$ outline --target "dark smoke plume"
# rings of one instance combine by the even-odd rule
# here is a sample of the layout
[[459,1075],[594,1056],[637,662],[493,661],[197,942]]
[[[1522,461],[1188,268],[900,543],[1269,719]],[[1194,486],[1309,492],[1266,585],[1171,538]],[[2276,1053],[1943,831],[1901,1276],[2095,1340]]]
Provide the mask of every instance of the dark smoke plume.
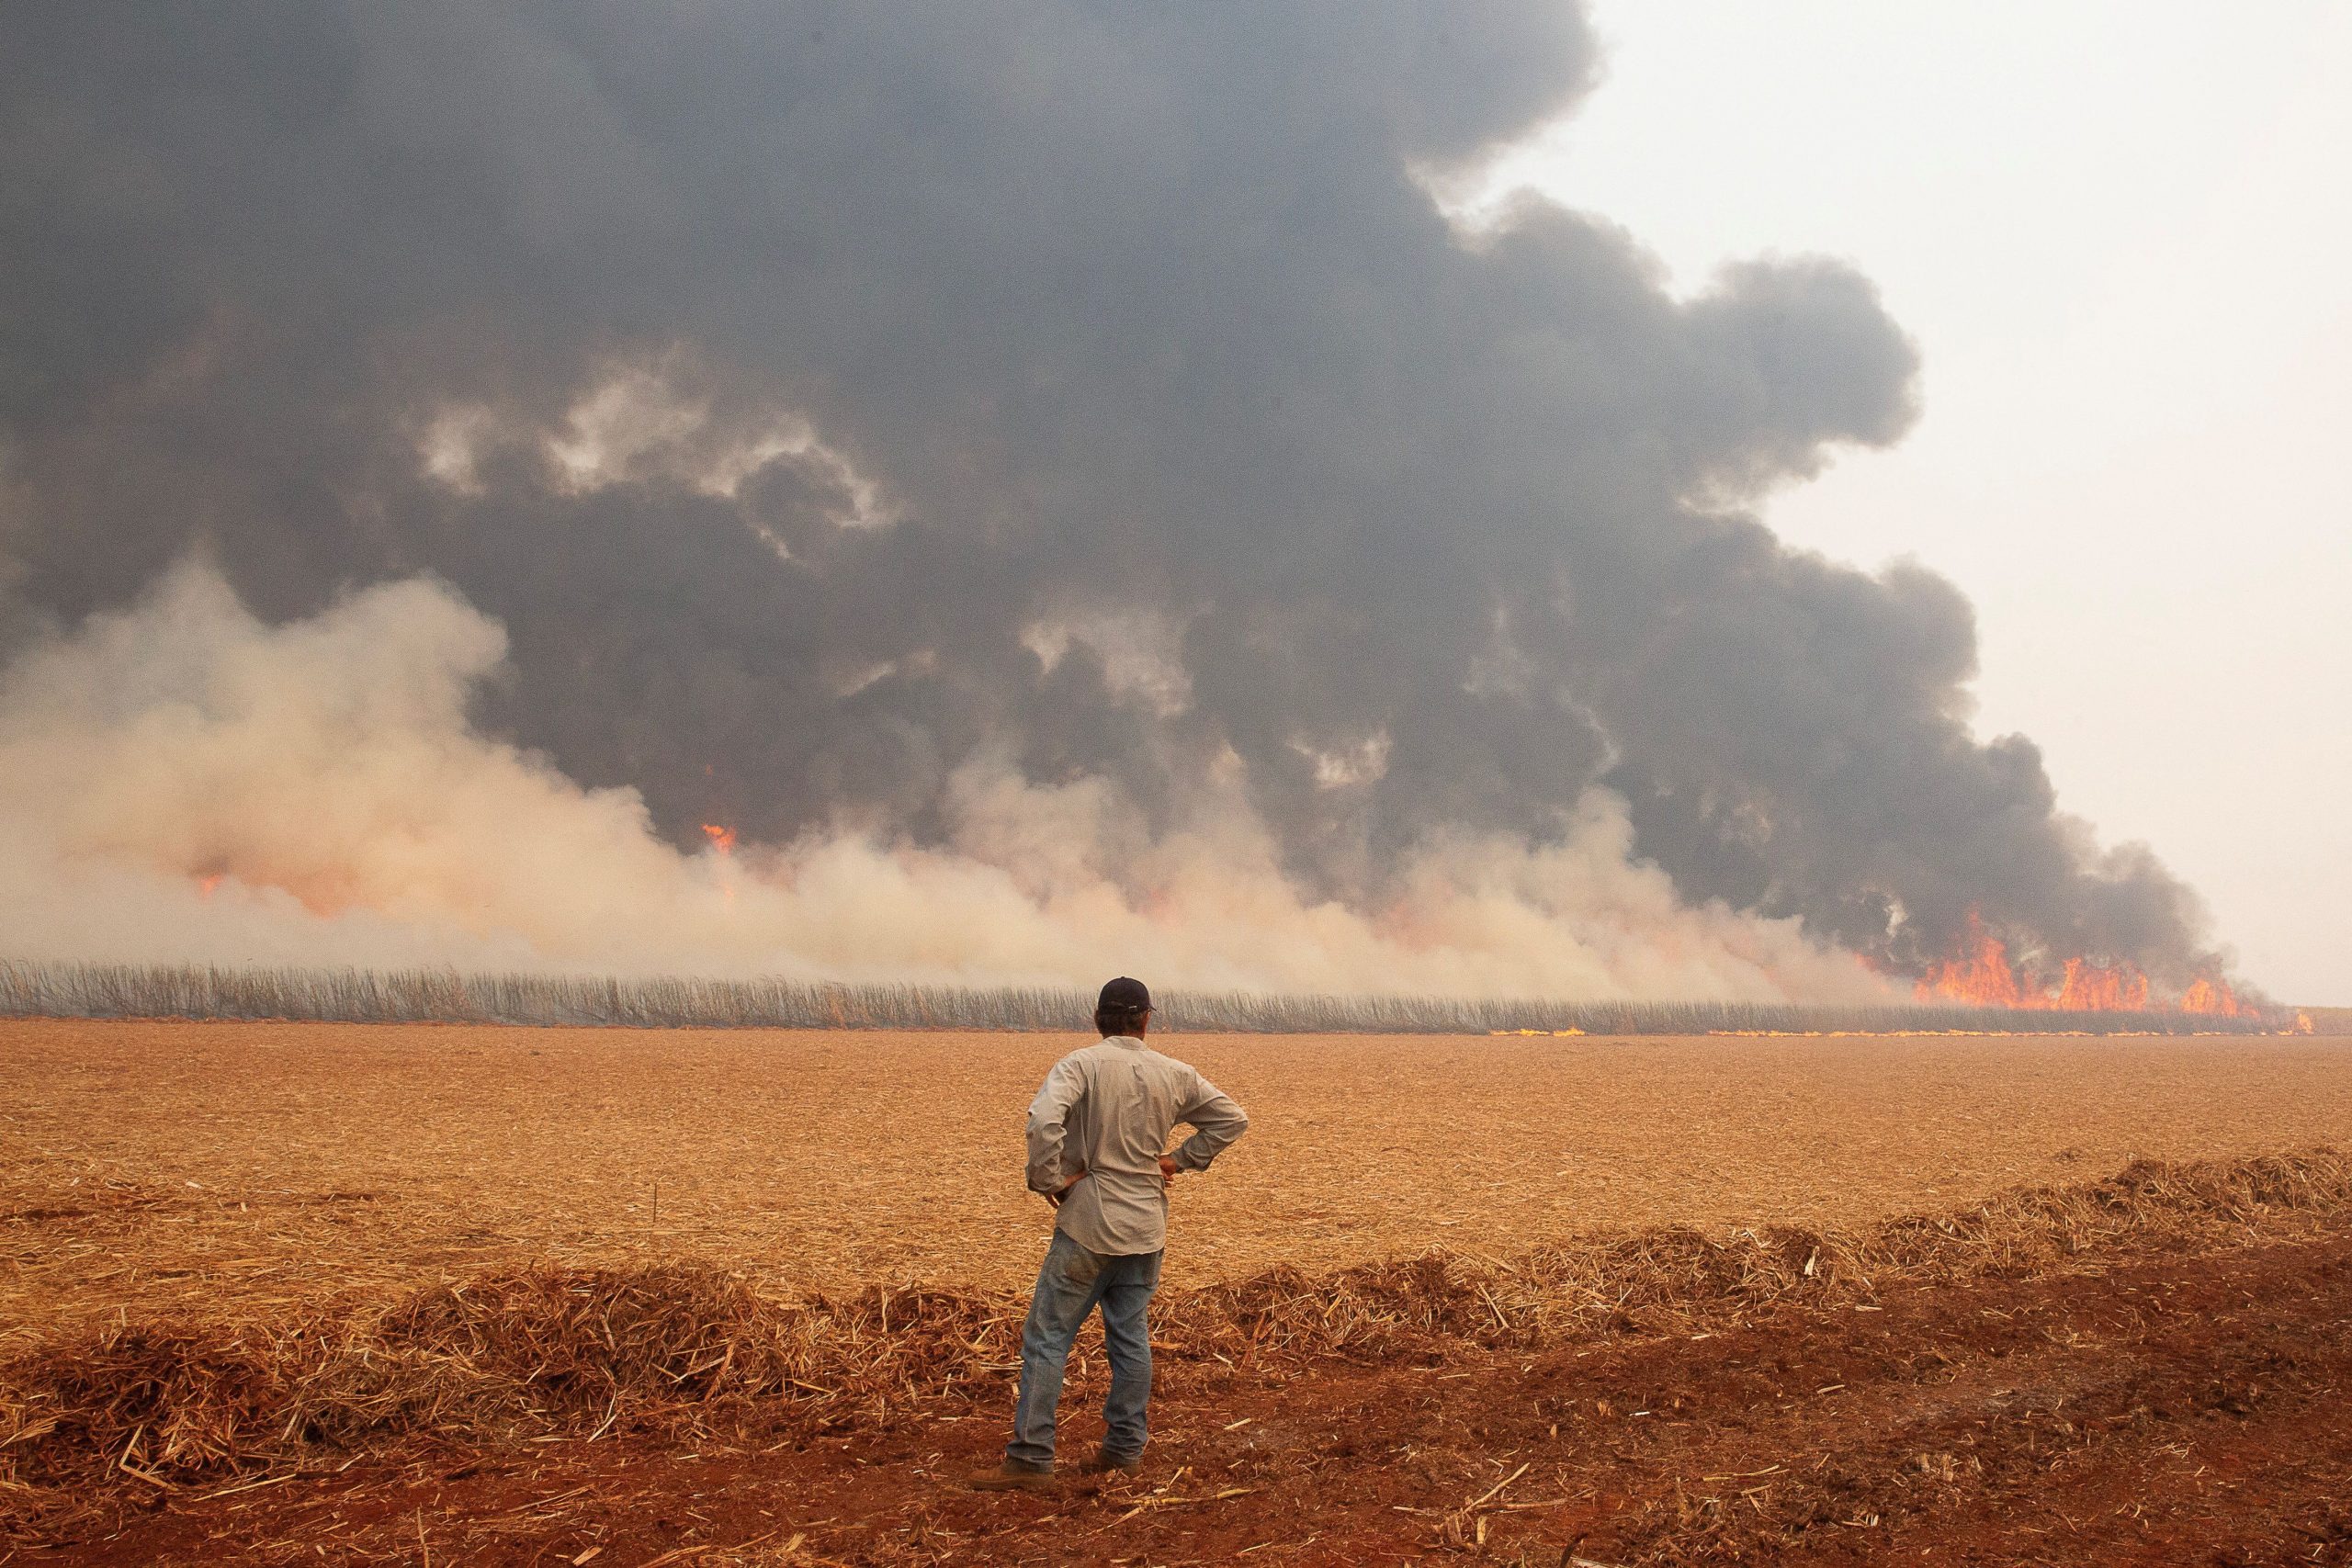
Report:
[[1974,628],[1964,599],[1917,565],[1870,575],[1781,545],[1749,509],[1841,445],[1893,442],[1914,417],[1917,355],[1862,276],[1821,259],[1755,261],[1677,300],[1637,243],[1604,220],[1532,201],[1466,239],[1432,203],[1428,181],[1573,108],[1596,80],[1594,40],[1564,4],[1024,5],[223,3],[163,8],[89,1],[0,11],[0,546],[16,645],[53,650],[86,615],[124,607],[193,553],[268,623],[299,623],[386,579],[437,578],[505,628],[508,661],[470,693],[472,726],[539,754],[590,790],[633,786],[671,843],[698,847],[707,822],[775,845],[837,833],[944,846],[976,759],[1024,785],[1108,789],[1098,869],[1116,882],[1216,799],[1246,802],[1300,898],[1381,911],[1432,842],[1560,843],[1596,789],[1623,796],[1635,856],[1662,867],[1685,902],[1800,921],[1807,936],[1907,973],[1951,948],[1973,909],[2031,953],[2132,961],[2174,987],[2211,966],[2194,897],[2142,849],[2104,852],[2062,814],[2032,743],[1969,734]]

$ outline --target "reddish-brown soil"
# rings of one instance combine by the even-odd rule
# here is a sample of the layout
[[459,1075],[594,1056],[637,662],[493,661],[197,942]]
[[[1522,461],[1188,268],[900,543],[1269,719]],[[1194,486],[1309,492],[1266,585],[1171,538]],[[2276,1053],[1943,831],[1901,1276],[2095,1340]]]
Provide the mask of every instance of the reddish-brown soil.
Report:
[[[959,1482],[997,1457],[1002,1414],[892,1419],[871,1430],[723,1457],[604,1441],[542,1442],[478,1452],[417,1448],[228,1494],[155,1493],[82,1523],[75,1537],[17,1560],[59,1564],[300,1562],[507,1564],[994,1563],[1388,1562],[1456,1554],[1508,1563],[1854,1562],[2159,1564],[2352,1564],[2352,1228],[2340,1222],[2298,1236],[2182,1255],[2139,1255],[2041,1279],[1885,1291],[1872,1306],[1787,1305],[1712,1337],[1625,1336],[1529,1356],[1459,1351],[1423,1365],[1320,1366],[1272,1375],[1194,1363],[1165,1367],[1153,1449],[1142,1474],[1104,1481],[1073,1476],[1046,1495],[977,1495]],[[1065,1406],[1065,1454],[1080,1456],[1098,1429],[1099,1369],[1090,1357]]]

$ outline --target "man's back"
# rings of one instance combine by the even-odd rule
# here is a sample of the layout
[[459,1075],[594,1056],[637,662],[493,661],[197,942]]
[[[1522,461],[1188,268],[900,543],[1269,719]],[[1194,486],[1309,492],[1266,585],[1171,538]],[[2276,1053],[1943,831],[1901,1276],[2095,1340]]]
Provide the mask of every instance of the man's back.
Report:
[[[1190,1122],[1196,1132],[1171,1157],[1179,1169],[1202,1170],[1247,1128],[1247,1117],[1235,1103],[1188,1065],[1152,1050],[1133,1036],[1113,1036],[1069,1054],[1051,1070],[1029,1111],[1029,1187],[1049,1194],[1069,1189],[1060,1205],[1057,1227],[1091,1252],[1125,1256],[1159,1251],[1165,1239],[1166,1184],[1159,1161],[1172,1127]],[[1085,1178],[1069,1185],[1081,1169]]]
[[[1056,1423],[1068,1356],[1080,1325],[1099,1307],[1111,1374],[1104,1404],[1104,1437],[1094,1468],[1130,1471],[1139,1463],[1148,1439],[1151,1361],[1148,1305],[1159,1282],[1165,1235],[1167,1180],[1181,1170],[1204,1171],[1249,1125],[1241,1110],[1189,1066],[1148,1049],[1142,1042],[1153,1010],[1148,988],[1138,979],[1120,976],[1102,986],[1094,1014],[1100,1043],[1071,1052],[1051,1069],[1029,1110],[1027,1185],[1057,1206],[1057,1230],[1042,1263],[1022,1337],[1022,1372],[1012,1435],[1001,1467],[973,1478],[975,1487],[991,1491],[1051,1484],[1056,1450]],[[1182,1122],[1195,1132],[1174,1154],[1162,1153],[1170,1131]]]

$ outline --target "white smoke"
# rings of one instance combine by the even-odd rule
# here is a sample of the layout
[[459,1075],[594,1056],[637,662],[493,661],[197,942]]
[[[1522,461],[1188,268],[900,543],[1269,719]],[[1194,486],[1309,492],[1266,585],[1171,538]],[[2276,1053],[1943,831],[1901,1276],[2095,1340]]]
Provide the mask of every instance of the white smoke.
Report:
[[251,615],[209,566],[175,570],[139,604],[31,649],[0,673],[0,865],[15,893],[0,906],[0,954],[30,958],[412,964],[1089,986],[1117,971],[1189,987],[1608,998],[1879,999],[1885,991],[1853,957],[1808,942],[1794,923],[1684,904],[1658,868],[1635,860],[1623,801],[1589,792],[1554,844],[1470,835],[1425,842],[1378,910],[1306,901],[1281,872],[1276,843],[1233,794],[1204,805],[1182,829],[1154,836],[1106,780],[1040,787],[985,756],[965,763],[949,792],[949,847],[930,850],[837,830],[787,844],[679,852],[659,838],[636,791],[583,789],[544,759],[485,737],[469,722],[469,696],[503,660],[504,632],[445,585],[421,579],[370,587],[306,621],[269,626]]

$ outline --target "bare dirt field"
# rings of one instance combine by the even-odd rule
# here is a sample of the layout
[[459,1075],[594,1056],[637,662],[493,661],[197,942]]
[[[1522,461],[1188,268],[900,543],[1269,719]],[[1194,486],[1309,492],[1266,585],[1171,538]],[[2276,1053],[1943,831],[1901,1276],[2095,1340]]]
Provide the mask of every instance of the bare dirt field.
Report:
[[[1018,1314],[1047,1213],[1019,1189],[1021,1111],[1063,1040],[1040,1036],[713,1033],[43,1023],[0,1029],[0,1562],[729,1564],[1492,1561],[1509,1562],[2352,1563],[2352,1433],[2338,1417],[2352,1356],[2351,1041],[2315,1039],[1599,1040],[1170,1037],[1254,1114],[1252,1134],[1176,1196],[1152,1452],[1143,1473],[1004,1498],[956,1487],[1001,1444]],[[1091,1330],[1065,1407],[1070,1452],[1091,1442],[1102,1369]]]
[[[70,1323],[187,1306],[218,1316],[349,1290],[402,1288],[527,1258],[583,1267],[693,1256],[741,1271],[771,1294],[889,1280],[970,1289],[1023,1285],[1050,1230],[1050,1212],[1021,1187],[1023,1112],[1046,1066],[1078,1037],[1010,1034],[582,1031],[373,1026],[0,1022],[0,1341]],[[2324,1039],[1575,1039],[1175,1035],[1165,1040],[1251,1111],[1254,1129],[1209,1176],[1178,1182],[1168,1284],[1178,1289],[1290,1263],[1308,1272],[1441,1246],[1498,1255],[1566,1234],[1657,1226],[1848,1223],[1956,1205],[2015,1185],[2104,1176],[2132,1159],[2232,1156],[2352,1140],[2352,1043]]]

